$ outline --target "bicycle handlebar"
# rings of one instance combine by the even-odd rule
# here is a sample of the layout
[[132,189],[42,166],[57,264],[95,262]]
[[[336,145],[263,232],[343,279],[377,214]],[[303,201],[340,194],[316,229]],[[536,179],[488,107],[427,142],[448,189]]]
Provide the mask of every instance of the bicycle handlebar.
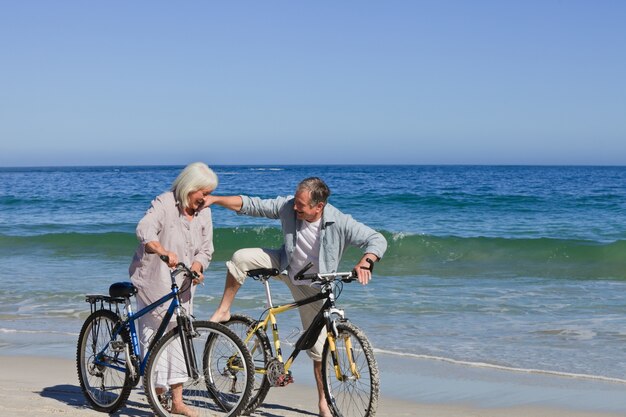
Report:
[[[175,272],[174,275],[176,275],[181,272],[185,272],[190,275],[194,278],[198,278],[200,276],[194,271],[193,271],[183,263],[179,262],[175,267],[173,272]],[[160,259],[165,263],[169,263],[169,257],[166,255],[159,255]]]
[[[342,272],[326,273],[322,274],[318,273],[305,274],[306,271],[310,269],[314,264],[310,261],[307,265],[294,276],[294,280],[310,280],[314,282],[329,282],[334,280],[337,278],[344,282],[349,282],[353,281],[357,279],[358,275],[355,269],[350,272]],[[362,269],[366,269],[373,273],[374,262],[368,258],[365,259],[370,264],[369,268],[367,267],[361,267]]]
[[[294,276],[294,280],[298,281],[305,280],[310,280],[314,282],[330,282],[339,279],[344,282],[351,282],[358,279],[358,275],[355,269],[349,272],[316,273],[305,274],[313,265],[311,261]],[[259,268],[247,271],[247,276],[257,278],[261,278],[265,279],[270,277],[279,275],[280,271],[275,268]],[[368,267],[361,267],[362,269],[366,269],[373,272],[374,262],[369,259],[365,260],[371,265]]]
[[348,272],[319,273],[303,274],[294,276],[294,280],[310,280],[314,282],[329,282],[334,281],[338,279],[342,281],[347,283],[352,281],[357,280],[357,275],[355,270]]

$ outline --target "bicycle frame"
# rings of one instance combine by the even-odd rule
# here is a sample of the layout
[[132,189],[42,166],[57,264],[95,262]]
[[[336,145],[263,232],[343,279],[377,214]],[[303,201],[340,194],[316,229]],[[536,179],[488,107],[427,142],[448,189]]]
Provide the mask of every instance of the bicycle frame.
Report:
[[164,317],[143,358],[140,363],[140,367],[139,371],[140,375],[144,374],[146,364],[150,353],[155,344],[165,333],[173,315],[180,306],[180,302],[177,296],[178,292],[178,288],[174,287],[171,292],[155,302],[147,306],[135,313],[132,312],[132,307],[129,302],[127,306],[127,320],[124,322],[128,324],[130,330],[133,350],[137,358],[141,358],[140,353],[140,347],[135,323],[138,319],[171,299],[172,300]]
[[[165,295],[158,300],[135,313],[132,309],[132,304],[129,297],[125,297],[124,313],[126,317],[122,322],[122,326],[114,331],[111,338],[113,340],[125,329],[129,330],[131,341],[132,353],[132,357],[136,358],[139,366],[138,370],[133,369],[134,365],[130,354],[131,352],[126,352],[127,364],[133,375],[137,372],[139,376],[143,376],[150,353],[155,344],[165,333],[173,315],[177,312],[177,317],[181,317],[180,310],[181,304],[178,296],[179,289],[172,277],[173,284],[171,292]],[[167,311],[145,354],[142,359],[136,324],[135,323],[138,319],[170,300],[171,302]],[[124,372],[125,368],[120,366],[116,366],[106,361],[102,361],[98,359],[108,347],[108,343],[97,357],[96,355],[95,364],[108,367]],[[188,369],[190,376],[194,377],[196,372],[192,368]]]
[[[271,387],[283,387],[294,382],[292,367],[300,352],[323,344],[319,360],[321,379],[315,378],[323,387],[323,393],[333,415],[372,417],[375,413],[379,389],[378,370],[371,345],[363,331],[348,320],[343,311],[337,308],[335,304],[343,289],[343,284],[360,280],[358,271],[304,274],[311,267],[307,265],[292,278],[296,281],[307,281],[321,284],[320,291],[308,291],[308,297],[280,305],[273,305],[269,280],[281,274],[277,268],[259,268],[246,271],[247,276],[264,284],[268,308],[255,320],[244,314],[233,315],[225,324],[238,333],[252,355],[255,375],[254,382],[255,391],[245,412],[251,413],[262,404]],[[305,330],[298,338],[289,357],[283,357],[277,315],[299,308],[311,311]],[[272,335],[267,334],[271,325]]]
[[[244,341],[247,344],[258,329],[263,329],[265,332],[271,323],[273,340],[277,359],[284,364],[285,372],[288,372],[299,353],[303,350],[310,349],[315,343],[321,332],[325,326],[329,330],[327,336],[330,346],[331,351],[335,353],[335,339],[337,336],[337,330],[334,324],[334,316],[337,315],[343,319],[345,315],[343,311],[335,308],[335,299],[332,284],[327,283],[325,288],[319,293],[313,296],[291,303],[275,306],[273,306],[269,284],[267,279],[262,279],[265,289],[269,307],[267,315],[262,321],[259,321],[255,327],[249,331]],[[289,358],[284,362],[281,348],[281,344],[276,316],[283,313],[321,300],[326,300],[322,307],[309,326],[296,342],[295,347]],[[264,373],[266,370],[256,370],[260,373]],[[339,371],[337,367],[335,371]]]

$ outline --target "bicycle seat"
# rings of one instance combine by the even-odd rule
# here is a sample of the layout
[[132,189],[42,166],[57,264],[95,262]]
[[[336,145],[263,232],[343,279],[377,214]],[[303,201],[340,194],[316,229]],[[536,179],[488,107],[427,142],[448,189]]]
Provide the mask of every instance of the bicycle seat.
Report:
[[258,268],[260,269],[255,269],[247,271],[247,275],[251,277],[256,276],[276,276],[280,273],[278,269],[274,268]]
[[119,282],[111,285],[109,289],[109,295],[112,297],[129,297],[135,295],[139,290],[130,282]]

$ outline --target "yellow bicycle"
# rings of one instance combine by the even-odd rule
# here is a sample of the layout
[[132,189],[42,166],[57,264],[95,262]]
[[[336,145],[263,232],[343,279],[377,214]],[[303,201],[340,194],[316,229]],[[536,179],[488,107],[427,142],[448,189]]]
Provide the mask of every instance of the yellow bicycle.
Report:
[[[326,399],[334,415],[338,417],[368,417],[376,415],[379,391],[379,373],[372,346],[363,332],[346,318],[343,310],[338,309],[335,303],[343,288],[343,284],[356,280],[356,272],[342,272],[322,274],[304,274],[310,265],[296,275],[296,279],[309,280],[320,285],[320,291],[317,295],[291,303],[274,306],[269,283],[270,278],[279,274],[277,269],[257,269],[248,271],[247,275],[264,284],[268,307],[259,321],[246,316],[237,314],[224,324],[242,339],[250,351],[255,367],[255,378],[253,392],[244,413],[251,413],[262,403],[271,387],[281,387],[293,382],[290,368],[300,352],[311,348],[315,343],[321,331],[326,331],[326,339],[322,354],[322,374]],[[325,300],[323,306],[309,327],[304,331],[295,344],[294,350],[286,361],[283,360],[277,319],[277,315],[320,300]],[[273,345],[265,333],[271,328]]]

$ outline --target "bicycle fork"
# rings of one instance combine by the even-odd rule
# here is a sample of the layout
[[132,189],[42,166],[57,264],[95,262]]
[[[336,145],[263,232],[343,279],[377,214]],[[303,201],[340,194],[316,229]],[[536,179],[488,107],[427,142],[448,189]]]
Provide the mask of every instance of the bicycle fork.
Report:
[[192,340],[195,333],[190,317],[179,315],[177,317],[177,322],[179,331],[179,335],[182,347],[183,354],[187,370],[188,376],[194,380],[199,378],[199,375],[196,356]]
[[[336,321],[333,315],[339,316],[342,320],[345,319],[343,311],[332,308],[324,314],[327,321],[327,339],[335,373],[337,380],[343,382],[352,379],[358,380],[361,377],[354,359],[354,352],[350,335],[348,334],[341,336],[337,328]],[[340,353],[337,346],[337,340],[343,337],[343,345],[345,346],[347,362],[346,364],[341,364]],[[344,374],[344,369],[349,371],[351,375]]]

